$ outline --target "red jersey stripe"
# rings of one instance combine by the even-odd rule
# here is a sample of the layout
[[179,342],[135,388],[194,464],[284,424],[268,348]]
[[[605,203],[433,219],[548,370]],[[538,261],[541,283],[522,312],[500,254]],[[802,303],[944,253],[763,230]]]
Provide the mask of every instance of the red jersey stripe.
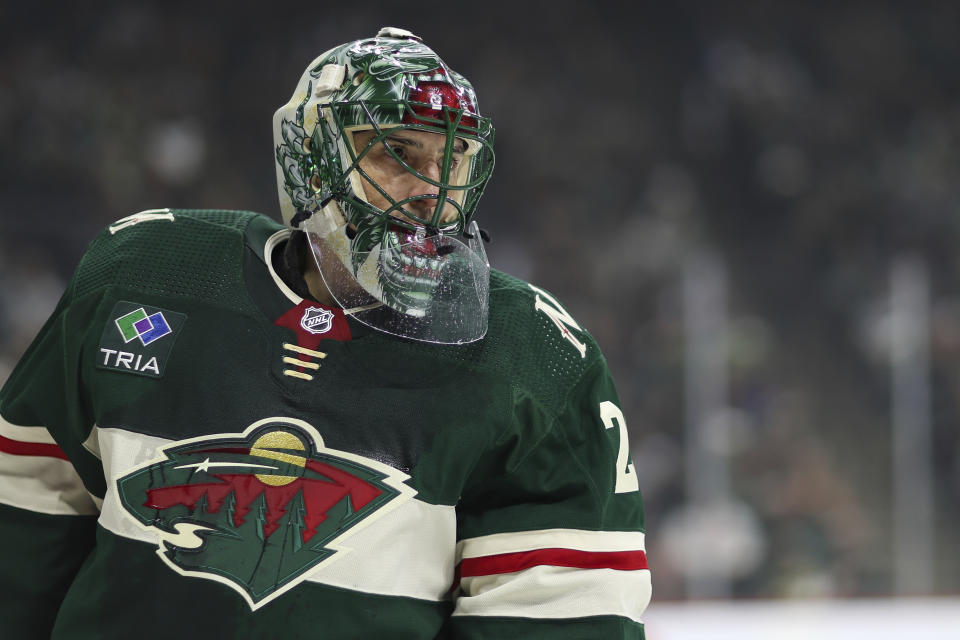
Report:
[[649,569],[645,551],[590,552],[560,548],[551,548],[462,559],[459,569],[458,576],[462,578],[515,572],[541,565],[547,565],[587,569],[611,569],[625,571]]
[[0,436],[0,452],[24,456],[41,456],[50,457],[68,460],[67,456],[61,448],[57,444],[24,442]]

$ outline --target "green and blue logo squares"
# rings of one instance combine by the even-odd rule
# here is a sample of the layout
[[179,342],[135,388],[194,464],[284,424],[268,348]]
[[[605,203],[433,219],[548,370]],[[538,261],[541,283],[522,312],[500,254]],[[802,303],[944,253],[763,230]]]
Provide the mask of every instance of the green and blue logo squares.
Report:
[[174,345],[187,319],[185,314],[167,309],[161,309],[137,302],[117,301],[105,321],[99,344],[96,367],[101,369],[156,378],[163,377]]
[[139,338],[141,343],[145,346],[171,333],[172,330],[162,313],[158,311],[152,314],[148,315],[144,308],[140,307],[116,319],[115,322],[126,344]]

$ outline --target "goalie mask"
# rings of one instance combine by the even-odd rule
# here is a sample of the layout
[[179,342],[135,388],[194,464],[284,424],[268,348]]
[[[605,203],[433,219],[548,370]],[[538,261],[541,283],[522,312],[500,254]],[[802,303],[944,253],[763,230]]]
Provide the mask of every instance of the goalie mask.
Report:
[[480,116],[473,87],[409,32],[388,28],[374,37],[342,45],[316,58],[305,71],[291,100],[274,115],[274,138],[282,217],[286,225],[304,230],[328,291],[347,314],[379,331],[423,341],[448,344],[472,342],[486,334],[489,267],[473,214],[494,166],[493,129],[488,119]]

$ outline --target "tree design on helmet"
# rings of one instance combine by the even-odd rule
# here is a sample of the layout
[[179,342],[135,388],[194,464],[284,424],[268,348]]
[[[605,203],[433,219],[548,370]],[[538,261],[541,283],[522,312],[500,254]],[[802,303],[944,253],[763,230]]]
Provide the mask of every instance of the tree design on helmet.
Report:
[[[443,279],[412,275],[407,263],[415,257],[420,265],[424,256],[410,255],[409,242],[422,247],[425,238],[454,238],[466,232],[494,165],[493,130],[489,120],[479,114],[475,92],[466,78],[449,68],[437,54],[408,32],[384,28],[377,37],[355,41],[330,50],[310,63],[290,101],[274,115],[275,155],[283,221],[310,232],[315,251],[320,244],[333,253],[367,294],[397,312],[423,320],[438,310],[436,298]],[[445,145],[439,179],[430,178],[405,162],[386,142],[386,137],[400,130],[422,131],[442,135]],[[398,200],[365,172],[360,163],[371,150],[381,146],[405,170],[434,188],[436,193],[411,196]],[[454,258],[433,254],[425,258],[454,275],[465,266]],[[381,209],[368,201],[363,184],[377,191],[390,206]],[[337,301],[346,307],[352,300],[342,300],[330,282],[332,268],[320,263],[324,279]],[[451,305],[450,295],[470,289],[450,284],[442,293],[444,309]],[[357,132],[373,132],[369,141],[360,149],[352,135]],[[455,166],[452,160],[455,144],[465,149],[464,160]],[[418,203],[425,214],[414,214],[408,204],[426,199],[430,206]],[[479,274],[458,274],[466,282]]]

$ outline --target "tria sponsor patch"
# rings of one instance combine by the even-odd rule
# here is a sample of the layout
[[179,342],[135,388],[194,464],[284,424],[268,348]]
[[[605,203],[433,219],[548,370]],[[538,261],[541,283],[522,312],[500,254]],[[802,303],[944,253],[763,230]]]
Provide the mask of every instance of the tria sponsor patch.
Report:
[[117,491],[125,512],[140,526],[157,534],[157,554],[172,570],[183,576],[204,578],[224,584],[241,595],[253,611],[291,589],[337,557],[348,537],[416,495],[416,491],[404,483],[409,476],[383,463],[348,452],[327,448],[318,432],[306,421],[276,416],[255,422],[240,433],[224,433],[174,442],[159,450],[160,458],[137,466],[116,481]]
[[99,344],[96,364],[98,368],[158,378],[163,375],[176,336],[186,320],[186,314],[121,300],[112,309],[109,321],[105,327]]

